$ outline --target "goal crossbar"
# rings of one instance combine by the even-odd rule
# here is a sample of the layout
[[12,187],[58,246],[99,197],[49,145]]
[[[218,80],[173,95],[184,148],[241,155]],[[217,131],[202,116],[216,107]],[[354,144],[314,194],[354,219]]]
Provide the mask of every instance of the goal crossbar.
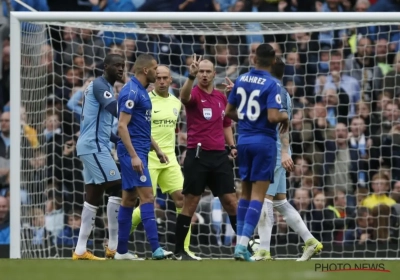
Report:
[[[10,103],[11,107],[10,118],[11,123],[10,136],[12,144],[10,150],[10,258],[15,259],[21,258],[21,238],[20,234],[21,228],[20,219],[21,209],[20,189],[21,181],[20,177],[21,171],[21,140],[20,111],[21,99],[21,82],[20,78],[21,68],[21,22],[33,22],[45,24],[54,23],[69,25],[75,22],[83,22],[88,23],[101,22],[105,24],[110,22],[129,23],[161,22],[180,23],[216,23],[231,22],[240,23],[257,22],[278,24],[295,23],[320,23],[331,24],[333,30],[336,24],[342,24],[358,23],[358,26],[376,23],[380,25],[389,25],[400,22],[400,13],[356,13],[352,12],[346,13],[250,13],[246,12],[240,13],[153,13],[145,12],[141,13],[119,12],[112,13],[94,12],[82,12],[78,13],[66,12],[10,12],[10,42],[11,46],[10,61]],[[197,34],[203,32],[197,29]]]
[[226,13],[206,13],[198,12],[188,13],[172,12],[168,13],[146,12],[112,12],[108,13],[100,12],[81,12],[79,13],[73,12],[11,12],[11,17],[15,17],[19,21],[23,21],[42,22],[46,21],[65,22],[72,21],[89,22],[93,21],[104,22],[110,21],[123,22],[194,22],[198,23],[205,22],[267,22],[275,23],[284,22],[297,22],[301,23],[308,22],[348,22],[371,23],[375,22],[384,23],[400,22],[400,13],[396,12],[386,13],[359,13],[355,12],[339,13],[321,13],[307,12],[285,13],[279,13],[261,12],[257,13],[247,12],[234,13],[230,12]]

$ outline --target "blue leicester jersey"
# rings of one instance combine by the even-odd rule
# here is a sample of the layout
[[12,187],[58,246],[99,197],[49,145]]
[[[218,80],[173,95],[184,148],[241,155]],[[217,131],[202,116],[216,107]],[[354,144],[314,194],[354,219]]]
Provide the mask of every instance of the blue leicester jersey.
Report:
[[[128,125],[128,129],[132,144],[136,152],[139,154],[147,156],[150,150],[151,142],[151,116],[152,104],[149,95],[146,90],[136,78],[132,77],[130,81],[123,87],[118,97],[118,118],[122,112],[131,115],[131,119]],[[117,145],[117,155],[124,155],[128,153],[121,139]]]
[[97,153],[103,151],[110,151],[110,139],[114,120],[114,116],[104,108],[114,101],[115,101],[113,90],[113,86],[103,77],[99,77],[90,83],[84,93],[80,125],[80,135],[78,139],[76,147],[78,156],[88,154]]
[[[290,121],[292,117],[292,107],[291,98],[289,94],[285,88],[280,84],[280,81],[276,79],[276,82],[281,85],[281,90],[280,91],[282,104],[285,104],[285,109],[279,110],[281,111],[285,111],[288,113],[289,119]],[[281,143],[279,135],[279,128],[277,128],[277,161],[276,165],[279,166],[281,166]],[[289,146],[289,155],[291,155],[291,150]]]
[[239,132],[238,144],[245,144],[264,143],[267,141],[276,141],[276,132],[277,124],[269,123],[267,110],[273,108],[278,110],[282,109],[280,94],[280,86],[267,71],[257,70],[254,69],[238,77],[227,101],[237,108],[238,120],[238,134]]

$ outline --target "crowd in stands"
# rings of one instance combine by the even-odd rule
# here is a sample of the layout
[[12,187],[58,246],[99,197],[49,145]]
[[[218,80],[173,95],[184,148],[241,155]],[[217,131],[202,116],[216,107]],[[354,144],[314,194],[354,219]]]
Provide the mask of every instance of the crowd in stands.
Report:
[[[42,244],[48,236],[53,244],[73,246],[78,236],[84,189],[81,161],[76,156],[75,146],[78,135],[83,92],[88,84],[102,73],[102,61],[107,53],[119,53],[127,59],[126,80],[133,74],[131,70],[139,53],[151,53],[160,63],[171,67],[173,81],[170,91],[177,95],[188,74],[194,52],[214,61],[216,69],[215,86],[224,91],[225,76],[233,80],[252,68],[255,50],[261,42],[270,43],[286,65],[284,77],[282,82],[292,97],[293,117],[290,132],[295,169],[288,177],[288,198],[304,219],[314,235],[322,241],[350,244],[363,244],[379,242],[399,242],[400,189],[400,26],[391,25],[313,32],[299,29],[296,34],[256,35],[251,33],[262,28],[260,23],[247,23],[248,35],[222,36],[172,35],[170,24],[156,25],[167,30],[157,35],[140,33],[138,27],[153,28],[152,24],[132,24],[133,34],[71,27],[48,26],[48,40],[40,46],[39,67],[44,67],[46,101],[32,106],[33,99],[26,99],[21,108],[22,150],[21,196],[23,207],[25,238],[31,240],[32,244]],[[186,0],[83,0],[77,1],[41,0],[23,0],[35,10],[41,11],[168,12],[313,12],[317,13],[350,12],[400,12],[400,0]],[[9,244],[9,187],[9,174],[10,122],[10,95],[19,93],[10,92],[10,49],[8,36],[3,35],[2,52],[0,101],[0,244]],[[235,243],[235,236],[217,198],[206,192],[192,221],[198,237],[191,240],[229,246]],[[164,241],[173,242],[174,204],[162,194],[157,195],[157,213],[160,229],[170,233],[159,237]],[[289,243],[297,244],[301,241],[287,226],[282,217],[277,212],[272,243],[284,246]],[[186,142],[185,111],[181,110],[176,150],[180,163],[184,159]],[[96,221],[95,242],[103,242],[106,237],[107,220],[103,214]],[[7,19],[10,10],[22,11],[27,9],[14,1],[2,1],[4,15]],[[236,188],[240,193],[240,182],[235,168]],[[117,82],[114,88],[116,95],[124,85]],[[137,233],[135,239],[144,240],[144,235]],[[212,239],[201,239],[212,234]]]

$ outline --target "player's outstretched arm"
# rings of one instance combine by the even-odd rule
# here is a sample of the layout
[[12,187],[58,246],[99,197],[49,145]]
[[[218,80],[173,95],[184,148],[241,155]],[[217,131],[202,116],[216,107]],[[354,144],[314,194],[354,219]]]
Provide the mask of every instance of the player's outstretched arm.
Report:
[[197,57],[194,53],[193,60],[193,61],[189,68],[189,76],[187,80],[185,82],[180,91],[180,96],[181,102],[185,104],[189,102],[191,98],[191,93],[193,86],[194,81],[199,70],[199,64],[201,60],[201,56]]
[[142,174],[143,174],[143,171],[144,167],[142,162],[138,156],[132,144],[129,133],[128,129],[128,125],[131,119],[131,115],[124,112],[120,112],[120,115],[118,125],[118,133],[132,160],[132,166],[134,170]]

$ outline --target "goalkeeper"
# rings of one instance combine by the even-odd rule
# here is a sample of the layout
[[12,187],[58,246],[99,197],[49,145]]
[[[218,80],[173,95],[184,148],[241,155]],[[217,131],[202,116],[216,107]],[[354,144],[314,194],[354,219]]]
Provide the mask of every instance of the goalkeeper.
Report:
[[[273,208],[283,215],[288,225],[297,233],[298,233],[305,243],[303,255],[296,261],[306,261],[316,254],[320,252],[323,248],[322,244],[310,233],[296,209],[286,200],[286,171],[291,171],[293,167],[293,162],[291,158],[291,154],[289,140],[289,131],[282,133],[277,132],[277,160],[274,172],[274,183],[270,184],[264,200],[261,216],[258,225],[258,232],[260,239],[260,244],[259,248],[251,258],[256,261],[267,260],[271,260],[270,251],[270,245],[272,229],[274,223]],[[286,107],[290,119],[291,116],[291,102],[289,93],[283,87],[280,81],[283,75],[285,66],[281,59],[276,58],[276,63],[272,66],[271,73],[276,79],[276,82],[280,85],[281,91],[282,104],[287,104]]]
[[[152,117],[151,132],[153,139],[157,142],[160,149],[166,154],[170,161],[169,165],[161,164],[155,152],[151,151],[148,158],[149,171],[153,188],[154,195],[156,195],[157,184],[163,193],[168,193],[175,203],[177,214],[181,213],[183,202],[182,187],[183,189],[183,177],[180,166],[175,155],[175,142],[176,136],[175,131],[181,108],[181,101],[173,95],[169,93],[169,87],[172,82],[171,72],[169,68],[165,66],[158,66],[156,75],[155,89],[149,93],[153,108]],[[132,226],[131,231],[132,233],[141,222],[141,213],[139,207],[134,210],[132,217]],[[191,232],[189,228],[184,245],[184,249],[193,259],[200,260],[200,258],[194,255],[189,249]]]

